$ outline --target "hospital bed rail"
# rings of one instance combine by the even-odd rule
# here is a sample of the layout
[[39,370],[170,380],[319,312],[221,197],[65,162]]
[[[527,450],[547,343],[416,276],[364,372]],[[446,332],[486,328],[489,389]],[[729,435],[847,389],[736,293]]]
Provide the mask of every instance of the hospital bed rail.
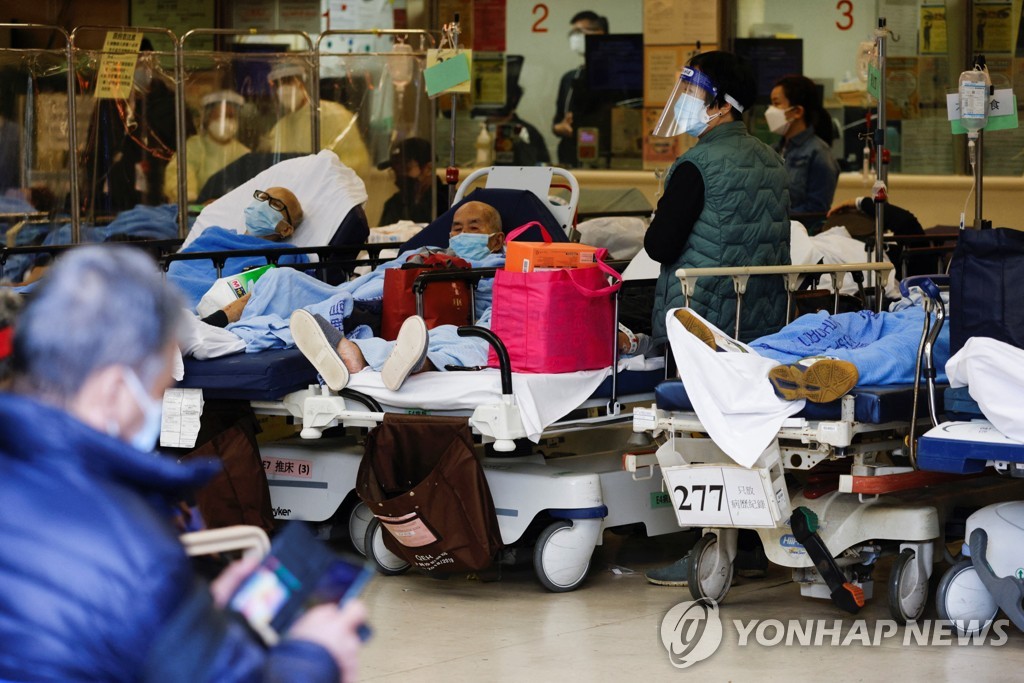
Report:
[[[166,273],[172,263],[180,261],[212,260],[218,279],[222,276],[227,260],[232,258],[251,257],[265,257],[268,264],[314,271],[323,276],[328,268],[342,268],[348,270],[361,266],[377,266],[385,260],[380,257],[380,252],[395,246],[387,243],[369,243],[360,245],[265,248],[175,253],[165,255],[159,259],[159,265]],[[287,256],[310,255],[316,255],[319,260],[302,263],[280,264],[281,257]],[[364,250],[369,254],[369,258],[359,258],[358,254]]]
[[[691,298],[695,292],[698,279],[702,277],[730,277],[737,295],[735,333],[734,337],[739,338],[742,307],[742,300],[750,277],[755,276],[775,275],[783,277],[787,298],[786,323],[790,322],[794,294],[800,287],[802,276],[810,274],[828,274],[832,276],[834,284],[842,281],[841,274],[867,271],[881,276],[895,267],[889,262],[874,262],[855,264],[820,264],[761,266],[730,266],[699,268],[680,268],[675,273],[681,282],[686,304],[689,308]],[[840,286],[834,286],[835,305],[838,306]]]

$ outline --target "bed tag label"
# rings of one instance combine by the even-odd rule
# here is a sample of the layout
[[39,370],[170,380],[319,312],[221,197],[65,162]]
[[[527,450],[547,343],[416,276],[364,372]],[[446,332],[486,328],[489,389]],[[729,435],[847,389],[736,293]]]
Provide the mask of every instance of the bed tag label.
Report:
[[653,430],[657,428],[657,415],[655,410],[647,408],[635,408],[633,412],[633,431],[637,432]]
[[181,389],[174,388],[165,390],[162,403],[160,446],[167,447],[194,448],[200,428],[200,422],[204,405],[202,389]]
[[748,469],[736,466],[694,465],[667,468],[663,470],[665,482],[680,526],[689,527],[713,526],[740,527],[774,527],[777,507],[767,479],[768,470],[760,468]]

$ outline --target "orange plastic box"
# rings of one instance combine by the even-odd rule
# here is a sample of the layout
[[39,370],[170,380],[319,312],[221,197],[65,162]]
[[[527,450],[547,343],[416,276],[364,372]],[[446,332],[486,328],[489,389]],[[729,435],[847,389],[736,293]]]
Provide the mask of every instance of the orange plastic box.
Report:
[[506,271],[527,272],[565,268],[587,268],[596,266],[596,247],[569,242],[524,242],[514,241],[506,244]]

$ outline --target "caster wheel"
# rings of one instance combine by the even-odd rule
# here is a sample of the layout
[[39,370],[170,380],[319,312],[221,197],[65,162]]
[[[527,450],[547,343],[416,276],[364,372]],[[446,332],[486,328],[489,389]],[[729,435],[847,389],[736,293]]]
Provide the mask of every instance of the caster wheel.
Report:
[[704,535],[690,551],[689,591],[695,600],[710,598],[717,603],[723,600],[730,588],[733,576],[733,563],[728,561],[724,553],[720,553],[720,547],[717,534],[709,533]]
[[929,576],[920,570],[915,549],[907,548],[902,551],[893,564],[888,583],[888,597],[890,613],[901,625],[921,619],[927,604]]
[[373,515],[365,504],[360,501],[352,507],[349,513],[347,522],[349,539],[355,551],[366,557],[365,543],[366,531],[371,520],[373,520]]
[[936,606],[940,618],[952,622],[959,632],[966,634],[980,631],[994,620],[999,608],[995,600],[981,581],[970,559],[966,559],[959,562],[949,569],[942,578],[936,593]]
[[534,568],[539,581],[550,592],[568,592],[576,589],[586,578],[594,548],[589,542],[587,547],[581,548],[576,540],[577,534],[573,534],[573,523],[567,520],[558,520],[546,527],[541,533],[534,548],[533,559]]
[[383,533],[386,533],[378,519],[372,518],[366,529],[364,539],[364,547],[367,557],[375,567],[378,572],[384,575],[399,575],[409,570],[410,564],[392,552],[385,546]]

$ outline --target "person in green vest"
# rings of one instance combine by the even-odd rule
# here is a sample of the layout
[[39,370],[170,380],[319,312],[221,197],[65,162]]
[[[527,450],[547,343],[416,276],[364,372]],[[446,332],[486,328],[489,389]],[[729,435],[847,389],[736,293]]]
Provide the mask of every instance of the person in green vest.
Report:
[[[656,286],[652,322],[654,343],[665,343],[665,311],[686,305],[676,270],[680,268],[790,264],[790,240],[788,176],[779,153],[749,134],[742,116],[754,103],[756,88],[753,72],[745,60],[731,53],[718,51],[696,54],[682,72],[652,134],[663,138],[686,134],[697,138],[697,143],[678,158],[666,173],[665,188],[645,237],[645,251],[662,266]],[[777,331],[785,322],[786,295],[780,277],[751,277],[743,299],[739,337],[743,342]],[[738,305],[730,278],[701,278],[689,306],[721,329],[733,329]]]
[[[687,305],[676,270],[680,268],[790,264],[790,237],[788,176],[780,154],[748,133],[742,115],[755,103],[756,81],[748,62],[730,52],[716,51],[696,55],[682,72],[654,130],[654,136],[667,137],[685,134],[698,138],[696,144],[679,157],[666,173],[665,188],[643,242],[649,256],[661,264],[652,313],[653,343],[666,343],[666,311]],[[780,277],[750,277],[741,309],[739,340],[746,341],[778,331],[785,322],[786,294]],[[720,329],[733,329],[738,305],[731,278],[700,278],[688,306]],[[756,534],[740,532],[737,574],[750,576],[763,575],[768,563]],[[690,569],[688,556],[675,563],[648,571],[646,577],[652,584],[674,586],[686,585]]]

